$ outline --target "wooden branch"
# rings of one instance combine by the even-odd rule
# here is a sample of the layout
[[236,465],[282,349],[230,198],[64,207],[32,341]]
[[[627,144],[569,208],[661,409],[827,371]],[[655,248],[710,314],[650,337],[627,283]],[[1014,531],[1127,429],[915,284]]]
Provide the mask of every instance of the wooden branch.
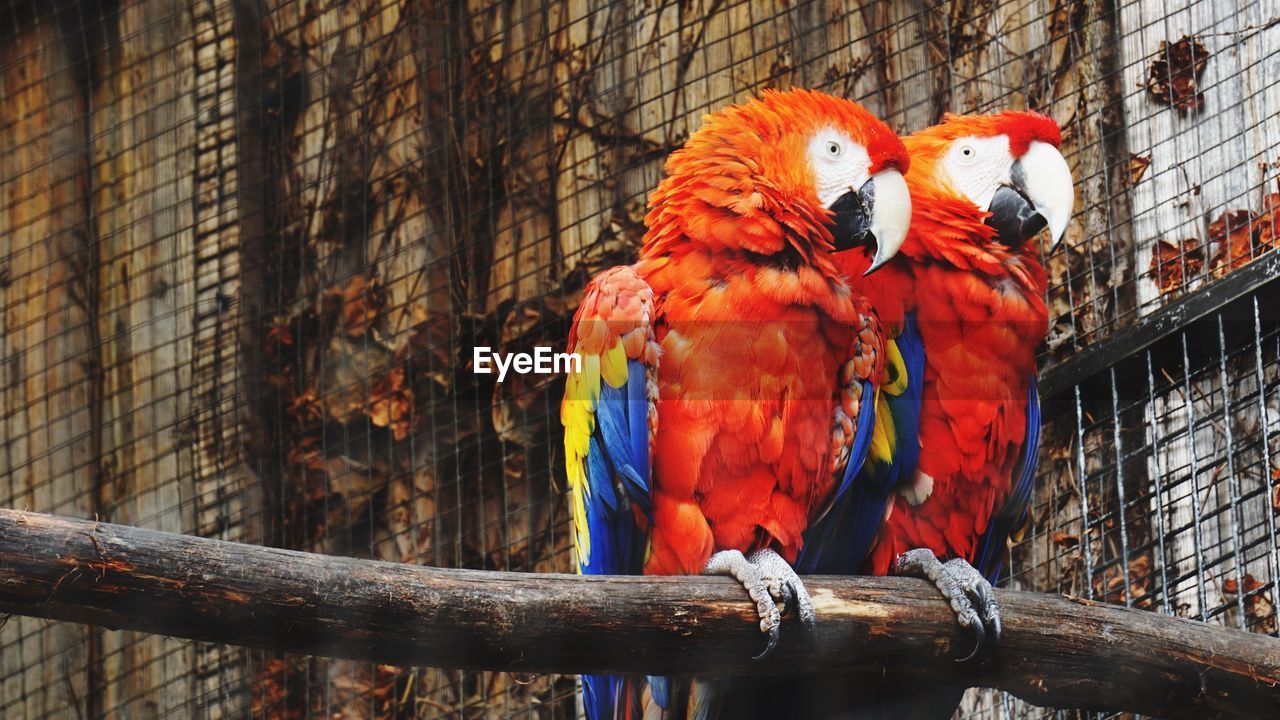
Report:
[[535,672],[615,671],[620,672],[749,674],[842,671],[879,678],[889,674],[1004,689],[1038,705],[1136,712],[1173,718],[1264,717],[1280,708],[1280,640],[1155,614],[1025,592],[1000,591],[1006,630],[997,659],[970,672],[958,669],[953,659],[969,651],[948,607],[929,584],[904,578],[816,577],[806,580],[818,613],[818,635],[807,647],[796,623],[787,621],[778,650],[764,663],[750,660],[764,642],[743,590],[726,578],[590,577],[439,569],[296,552],[9,510],[0,510],[0,611],[265,649],[398,664]]

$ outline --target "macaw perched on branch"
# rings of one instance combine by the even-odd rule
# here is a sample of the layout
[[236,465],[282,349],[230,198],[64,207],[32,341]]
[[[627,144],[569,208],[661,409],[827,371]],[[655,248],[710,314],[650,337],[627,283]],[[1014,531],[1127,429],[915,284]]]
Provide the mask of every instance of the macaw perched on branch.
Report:
[[[852,102],[810,91],[773,92],[706,117],[703,126],[666,162],[666,176],[652,196],[638,262],[606,271],[589,283],[571,331],[568,348],[582,357],[581,371],[569,375],[561,408],[578,571],[589,574],[728,574],[743,584],[756,606],[768,654],[779,636],[779,602],[811,628],[813,607],[793,568],[810,522],[864,489],[856,481],[870,442],[877,386],[885,376],[883,335],[869,303],[849,291],[834,258],[839,254],[859,254],[872,269],[891,259],[906,234],[911,205],[902,175],[908,163],[902,142],[886,125]],[[722,684],[712,679],[686,681],[585,676],[582,699],[589,717],[711,716]],[[880,517],[892,489],[883,490],[875,516]]]
[[[1062,238],[1073,210],[1074,192],[1069,167],[1058,149],[1061,133],[1053,119],[1031,112],[1005,112],[992,115],[946,116],[943,122],[903,139],[912,159],[907,179],[913,211],[909,234],[898,255],[873,277],[860,277],[866,261],[847,255],[840,260],[856,291],[870,298],[900,355],[923,362],[923,385],[886,398],[877,426],[897,431],[890,468],[899,489],[880,528],[864,570],[880,575],[892,572],[929,578],[956,608],[959,623],[974,635],[973,659],[999,640],[1001,618],[990,586],[998,581],[1011,536],[1021,528],[1027,516],[1038,452],[1040,415],[1036,384],[1036,351],[1047,333],[1046,276],[1035,239],[1046,226],[1051,234],[1051,251]],[[947,718],[955,702],[937,705]],[[869,460],[864,473],[880,467]],[[901,434],[914,429],[916,441]],[[899,710],[896,716],[920,716]]]

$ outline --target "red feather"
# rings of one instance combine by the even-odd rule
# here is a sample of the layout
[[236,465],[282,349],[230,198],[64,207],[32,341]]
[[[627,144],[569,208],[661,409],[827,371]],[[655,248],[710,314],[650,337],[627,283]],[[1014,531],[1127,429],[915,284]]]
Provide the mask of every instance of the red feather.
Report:
[[[1025,436],[1027,388],[1036,368],[1035,352],[1047,330],[1046,275],[1032,242],[1014,250],[993,241],[993,231],[983,223],[986,213],[932,178],[949,143],[957,137],[1008,134],[1015,158],[1035,139],[1057,145],[1061,135],[1054,121],[1034,113],[1007,112],[992,116],[950,117],[942,124],[905,139],[913,167],[906,177],[913,201],[912,227],[898,256],[881,271],[857,282],[854,289],[870,298],[889,327],[897,326],[905,312],[915,312],[926,354],[925,382],[920,425],[920,470],[933,478],[932,493],[915,507],[898,495],[867,566],[875,574],[887,574],[898,553],[925,546],[942,558],[959,557],[972,560],[992,515],[1009,495],[1014,468]],[[846,267],[850,277],[860,277],[861,266]]]
[[[659,428],[655,439],[651,552],[645,571],[651,574],[696,574],[715,550],[772,547],[790,562],[795,560],[811,513],[832,493],[832,428],[837,377],[852,345],[859,310],[831,255],[832,239],[827,226],[829,213],[818,200],[805,146],[815,130],[834,125],[868,149],[873,173],[889,166],[907,169],[904,145],[888,127],[855,103],[810,91],[766,92],[761,99],[714,114],[666,163],[667,176],[650,198],[649,228],[636,270],[659,298]],[[760,257],[790,249],[798,257],[792,265],[769,262]]]

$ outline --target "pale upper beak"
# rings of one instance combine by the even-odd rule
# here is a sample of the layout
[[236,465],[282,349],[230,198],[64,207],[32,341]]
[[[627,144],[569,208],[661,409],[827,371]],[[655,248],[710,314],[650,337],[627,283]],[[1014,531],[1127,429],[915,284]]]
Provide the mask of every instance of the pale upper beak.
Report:
[[876,173],[872,178],[875,183],[877,199],[872,211],[871,233],[876,239],[876,250],[872,263],[866,272],[868,274],[879,268],[897,254],[905,239],[909,228],[912,211],[911,200],[907,185],[902,175],[898,170],[890,168]]
[[1049,254],[1057,249],[1064,235],[1072,214],[1075,194],[1070,168],[1059,150],[1052,145],[1039,141],[1033,141],[1015,165],[1021,165],[1021,189],[1034,206],[1036,211],[1045,219],[1051,238]]
[[843,251],[855,247],[868,247],[874,243],[875,249],[871,264],[865,274],[870,274],[891,259],[899,250],[906,236],[911,216],[911,200],[904,178],[898,170],[889,168],[874,174],[857,192],[851,191],[838,198],[830,207],[835,225],[833,229],[836,251]]

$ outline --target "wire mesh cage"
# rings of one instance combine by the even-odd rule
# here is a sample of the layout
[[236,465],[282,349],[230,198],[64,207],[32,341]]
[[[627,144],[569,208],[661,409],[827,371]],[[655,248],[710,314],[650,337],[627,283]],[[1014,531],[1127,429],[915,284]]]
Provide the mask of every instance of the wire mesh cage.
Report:
[[[1031,107],[1058,120],[1079,193],[1064,252],[1049,257],[1051,329],[1042,357],[1047,422],[1030,533],[1014,547],[1010,584],[1276,635],[1280,496],[1280,327],[1274,312],[1280,156],[1280,11],[1272,1],[998,0],[991,2],[700,2],[217,0],[5,0],[0,5],[0,398],[0,505],[251,543],[436,566],[525,571],[571,570],[558,409],[562,379],[476,374],[473,349],[562,348],[584,283],[599,270],[635,258],[647,199],[664,162],[708,112],[771,87],[810,86],[857,100],[905,134],[955,113]],[[401,667],[293,656],[11,616],[0,627],[0,717],[107,717],[574,717],[573,678]],[[972,690],[960,717],[1068,717],[1076,711],[1032,708],[1006,694]]]

